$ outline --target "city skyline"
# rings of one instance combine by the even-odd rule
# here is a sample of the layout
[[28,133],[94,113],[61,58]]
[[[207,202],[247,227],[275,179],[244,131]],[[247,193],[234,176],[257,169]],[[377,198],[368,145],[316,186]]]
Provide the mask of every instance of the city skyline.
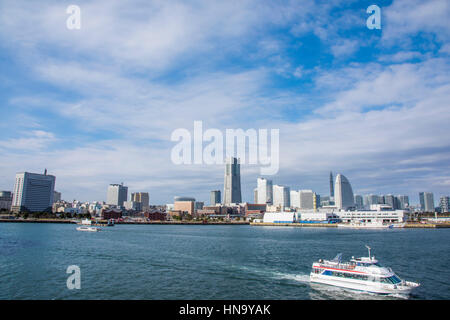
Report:
[[[449,195],[438,195],[435,200],[435,194],[431,192],[422,191],[418,193],[418,202],[414,203],[410,202],[410,196],[403,194],[380,193],[378,194],[370,193],[362,194],[354,193],[352,185],[346,177],[338,172],[332,188],[330,183],[329,193],[337,191],[339,192],[334,198],[337,207],[343,209],[355,206],[356,209],[360,209],[360,202],[365,207],[374,204],[387,204],[393,207],[399,206],[404,209],[406,203],[410,206],[414,206],[424,210],[429,210],[441,206],[440,201]],[[325,197],[329,198],[331,194],[322,194],[306,189],[295,189],[290,186],[273,184],[274,181],[258,176],[256,180],[256,188],[253,189],[254,195],[258,195],[257,190],[264,188],[267,194],[272,201],[266,204],[274,203],[274,189],[278,188],[279,190],[286,189],[283,193],[287,195],[278,194],[278,206],[284,201],[284,206],[296,207],[300,208],[300,205],[293,205],[293,203],[300,204],[302,200],[292,200],[292,196],[303,198],[302,193],[311,193],[315,202],[319,207],[321,197]],[[162,205],[174,202],[172,200],[160,203],[149,203],[149,193],[135,190],[128,195],[128,186],[122,184],[110,183],[107,188],[107,193],[106,200],[101,200],[97,199],[93,200],[73,199],[73,201],[90,202],[103,202],[106,204],[123,206],[126,202],[130,203],[145,196],[145,200],[137,200],[147,205]],[[227,189],[227,173],[235,172],[235,176],[228,178],[229,185],[235,184],[239,192],[235,192],[235,197],[241,193],[240,178],[240,166],[238,158],[229,158],[225,164],[225,178],[223,182],[223,190]],[[16,173],[16,183],[14,189],[17,188],[17,177],[24,174],[53,177],[52,196],[57,193],[59,200],[72,201],[61,196],[61,192],[55,191],[55,176],[48,174],[46,168],[44,174],[33,173],[25,171]],[[209,203],[212,201],[213,193],[219,193],[213,197],[221,198],[221,190],[209,190]],[[258,203],[253,196],[250,201],[245,199],[234,203]],[[201,197],[191,197],[198,202],[204,203],[208,203],[208,199],[205,200]],[[231,204],[232,202],[223,200],[216,203],[227,204]],[[237,176],[239,184],[232,182]],[[171,198],[178,198],[181,196],[172,194]],[[1,192],[8,192],[14,195],[12,191],[4,190]],[[358,204],[357,196],[361,198]],[[330,180],[332,175],[330,172]]]
[[[368,3],[347,1],[323,2],[303,1],[268,3],[252,0],[241,2],[222,2],[206,1],[194,9],[191,4],[177,1],[159,2],[114,3],[104,0],[80,4],[82,21],[80,30],[69,30],[66,25],[67,15],[65,6],[53,1],[26,2],[5,0],[2,5],[0,24],[0,104],[2,138],[0,142],[0,189],[13,191],[15,173],[22,171],[41,172],[44,167],[58,177],[56,189],[67,199],[106,200],[105,187],[112,183],[124,181],[131,191],[148,191],[154,204],[169,202],[173,194],[191,194],[207,203],[210,190],[222,189],[222,166],[205,164],[177,165],[171,162],[171,133],[180,128],[193,129],[194,121],[202,121],[204,126],[224,133],[228,129],[279,129],[279,173],[275,176],[266,176],[276,184],[290,186],[291,190],[311,189],[322,195],[329,194],[326,178],[331,170],[341,172],[351,180],[355,194],[408,194],[412,203],[419,203],[418,192],[433,192],[436,200],[450,192],[450,134],[446,128],[450,120],[448,105],[450,98],[450,59],[448,5],[442,0],[418,1],[384,0],[379,3],[383,22],[380,30],[369,30],[366,25]],[[241,184],[243,200],[251,200],[260,166],[242,165]]]

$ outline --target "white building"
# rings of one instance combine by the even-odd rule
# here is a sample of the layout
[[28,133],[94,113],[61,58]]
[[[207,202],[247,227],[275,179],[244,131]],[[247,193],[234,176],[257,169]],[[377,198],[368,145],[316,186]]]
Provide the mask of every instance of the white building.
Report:
[[373,222],[377,221],[393,223],[391,222],[404,222],[408,219],[409,215],[409,210],[395,210],[383,209],[381,206],[379,210],[350,211],[340,211],[336,213],[343,222]]
[[121,184],[110,184],[108,188],[107,195],[107,204],[110,205],[118,206],[122,207],[123,206],[125,201],[127,201],[127,197],[128,187],[124,186],[123,183]]
[[352,207],[355,207],[353,191],[351,186],[347,178],[341,174],[336,175],[335,190],[335,204],[337,208],[345,210]]
[[268,180],[264,178],[258,178],[257,181],[257,191],[256,195],[257,199],[257,204],[272,204],[273,202],[273,185],[271,180]]
[[46,169],[44,174],[40,174],[25,172],[16,174],[16,179],[15,183],[13,200],[11,209],[16,212],[23,211],[37,212],[41,211],[52,210],[54,192],[55,182],[55,176],[51,175],[47,175]]
[[282,212],[285,208],[289,208],[290,206],[290,191],[289,187],[277,185],[273,185],[273,205],[277,207],[281,207]]
[[263,221],[265,223],[292,223],[297,222],[297,213],[295,212],[267,212],[264,214]]
[[299,211],[299,218],[300,222],[304,222],[308,221],[313,222],[327,222],[331,221],[338,222],[340,218],[339,217],[336,212],[319,210],[321,211],[308,210],[304,210],[306,211]]
[[290,202],[291,208],[297,209],[300,208],[300,191],[297,191],[294,190],[290,191]]

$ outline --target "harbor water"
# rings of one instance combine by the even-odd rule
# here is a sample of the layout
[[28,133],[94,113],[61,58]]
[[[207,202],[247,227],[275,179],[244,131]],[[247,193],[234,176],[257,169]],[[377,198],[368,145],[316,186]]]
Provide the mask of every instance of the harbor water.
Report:
[[[341,251],[345,261],[354,256],[367,256],[366,244],[372,248],[372,254],[384,265],[390,267],[403,279],[422,283],[420,287],[408,299],[450,299],[450,229],[405,229],[361,230],[334,228],[311,228],[236,226],[180,225],[117,225],[113,227],[103,227],[101,232],[81,232],[70,224],[0,223],[0,299],[406,299],[398,296],[380,296],[309,283],[309,273],[313,262],[321,258],[330,259]],[[72,265],[79,266],[81,273],[81,288],[69,290],[67,286],[67,268]]]

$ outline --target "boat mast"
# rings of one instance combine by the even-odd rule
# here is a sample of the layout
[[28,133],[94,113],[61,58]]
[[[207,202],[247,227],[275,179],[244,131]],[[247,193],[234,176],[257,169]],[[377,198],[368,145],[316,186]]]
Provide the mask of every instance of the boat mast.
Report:
[[370,252],[371,248],[367,245],[365,245],[368,250],[369,258],[369,260],[371,260],[371,256]]

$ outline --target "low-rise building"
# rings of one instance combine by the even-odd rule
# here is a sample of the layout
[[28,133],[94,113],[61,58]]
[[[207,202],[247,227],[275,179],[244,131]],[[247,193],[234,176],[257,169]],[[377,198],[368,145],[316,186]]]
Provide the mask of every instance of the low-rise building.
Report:
[[267,212],[264,214],[263,221],[265,223],[294,223],[298,221],[298,217],[297,212]]

